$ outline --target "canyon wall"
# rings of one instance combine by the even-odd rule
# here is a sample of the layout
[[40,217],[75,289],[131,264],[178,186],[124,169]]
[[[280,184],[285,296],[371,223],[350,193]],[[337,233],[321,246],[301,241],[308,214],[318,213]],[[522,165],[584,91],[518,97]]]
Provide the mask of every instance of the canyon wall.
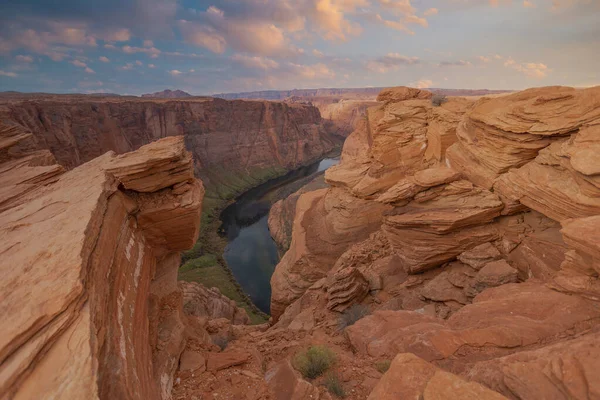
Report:
[[135,152],[117,156],[111,151],[66,173],[47,150],[33,151],[25,150],[34,139],[31,134],[10,126],[0,125],[0,234],[2,315],[5,320],[0,332],[0,397],[15,399],[50,398],[169,399],[180,355],[186,342],[181,290],[176,280],[180,252],[191,247],[198,237],[203,191],[202,183],[194,178],[192,156],[184,149],[183,137],[170,137],[142,147]]
[[91,160],[109,150],[121,154],[164,137],[180,135],[185,136],[186,148],[193,153],[196,176],[202,179],[210,195],[228,198],[270,177],[312,162],[340,144],[343,139],[324,127],[318,109],[310,105],[260,101],[228,101],[210,98],[198,98],[171,100],[131,98],[96,98],[88,96],[60,96],[3,97],[0,106],[0,117],[5,124],[19,126],[33,134],[32,145],[40,149],[49,149],[61,165],[71,168]]
[[[341,163],[325,171],[329,189],[300,193],[283,202],[269,220],[279,242],[290,246],[272,276],[272,314],[276,329],[301,333],[335,347],[344,355],[349,350],[354,358],[344,360],[345,366],[359,367],[362,361],[395,360],[390,371],[374,382],[367,377],[348,381],[358,399],[363,392],[378,400],[392,393],[430,398],[461,398],[456,391],[442,395],[444,389],[421,375],[422,387],[400,377],[409,374],[448,374],[447,383],[459,377],[471,383],[458,383],[482,391],[482,385],[496,392],[481,392],[480,398],[540,399],[588,399],[600,396],[600,387],[593,375],[598,363],[597,333],[600,328],[600,168],[600,87],[585,89],[549,87],[481,99],[452,97],[440,106],[432,105],[430,92],[406,87],[383,90],[377,98],[382,104],[368,109],[366,117],[345,142]],[[294,214],[291,235],[288,222],[280,218]]]

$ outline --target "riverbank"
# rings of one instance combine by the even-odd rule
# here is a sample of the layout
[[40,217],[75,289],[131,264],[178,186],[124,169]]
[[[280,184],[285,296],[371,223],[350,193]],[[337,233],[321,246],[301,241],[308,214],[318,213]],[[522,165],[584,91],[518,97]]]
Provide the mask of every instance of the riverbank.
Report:
[[[269,316],[257,308],[237,281],[231,270],[222,256],[228,243],[227,239],[219,234],[222,222],[220,218],[221,213],[229,206],[234,203],[247,192],[271,180],[283,177],[291,172],[281,168],[272,168],[256,171],[244,177],[233,176],[228,179],[228,184],[215,187],[207,186],[203,207],[201,231],[197,242],[194,248],[182,254],[182,264],[179,270],[178,280],[199,282],[208,287],[217,287],[223,294],[236,302],[238,306],[246,310],[253,324],[268,322]],[[341,148],[336,148],[322,158],[339,156]],[[310,164],[321,161],[317,159]],[[282,192],[281,195],[289,195]]]

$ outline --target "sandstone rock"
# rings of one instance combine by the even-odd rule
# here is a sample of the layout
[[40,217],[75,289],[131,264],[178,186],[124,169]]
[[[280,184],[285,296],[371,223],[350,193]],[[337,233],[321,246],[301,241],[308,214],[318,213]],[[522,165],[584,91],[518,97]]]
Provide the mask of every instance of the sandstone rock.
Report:
[[245,310],[238,307],[234,301],[221,294],[217,288],[213,288],[209,289],[198,283],[180,281],[178,285],[183,294],[183,308],[186,314],[198,317],[207,317],[211,319],[215,319],[224,318],[236,325],[243,324],[248,324],[250,320]]
[[475,382],[468,382],[457,376],[439,369],[433,365],[410,353],[403,353],[396,356],[391,364],[389,369],[384,375],[369,396],[368,400],[393,400],[400,399],[447,400],[453,399],[460,400],[470,399],[475,400],[483,399],[496,400],[506,399],[505,397]]
[[271,314],[276,321],[287,306],[297,299],[314,283],[325,276],[336,260],[352,243],[366,239],[370,233],[378,229],[381,223],[381,215],[388,207],[379,203],[366,201],[354,198],[344,190],[336,188],[329,191],[325,189],[302,194],[297,203],[291,247],[277,266],[271,279],[272,292],[271,305]]
[[600,384],[595,376],[600,364],[597,356],[599,349],[599,333],[592,333],[576,339],[570,340],[532,351],[526,351],[493,360],[476,363],[468,373],[468,377],[506,395],[513,398],[538,400],[547,399],[588,399],[597,397],[600,393]]
[[412,99],[428,99],[432,97],[432,93],[426,90],[417,89],[408,87],[392,87],[394,88],[385,89],[381,91],[377,97],[377,101],[384,102],[398,101],[402,101]]
[[293,368],[289,360],[283,360],[271,369],[265,375],[265,379],[275,400],[306,400],[313,399],[318,400],[320,397],[318,389],[306,381],[301,378],[300,373]]
[[464,263],[477,270],[479,270],[485,265],[493,261],[495,261],[501,258],[500,252],[490,243],[485,243],[476,247],[463,253],[458,256],[458,259]]
[[444,271],[424,286],[420,294],[427,299],[440,302],[453,301],[462,304],[467,304],[468,301],[467,297],[461,288],[454,285],[450,280],[450,271]]
[[343,139],[326,128],[317,108],[311,105],[261,101],[230,101],[214,98],[198,97],[166,101],[159,99],[112,98],[108,101],[79,96],[55,96],[48,98],[1,100],[4,108],[0,112],[0,120],[22,127],[24,131],[32,134],[37,145],[33,150],[48,149],[63,167],[72,168],[110,151],[122,154],[168,136],[184,135],[187,149],[193,153],[195,176],[201,178],[206,188],[217,196],[228,198],[271,176],[308,164],[330,151]]
[[499,215],[502,207],[501,201],[492,193],[474,186],[466,181],[458,181],[437,190],[422,192],[409,204],[394,211],[398,214],[389,216],[385,219],[384,230],[397,255],[402,261],[407,272],[416,273],[438,266],[454,258],[463,252],[482,243],[496,239],[498,234],[493,227],[482,225]]
[[510,169],[521,166],[537,157],[539,151],[562,136],[576,131],[582,127],[599,120],[600,88],[579,89],[560,87],[547,87],[527,90],[509,95],[480,100],[459,125],[457,130],[458,142],[448,149],[448,159],[452,168],[459,170],[471,181],[483,187],[491,188],[496,178]]
[[562,235],[570,250],[566,252],[564,262],[560,265],[560,270],[553,278],[551,286],[565,292],[577,294],[596,301],[600,301],[600,281],[598,277],[600,270],[600,244],[598,240],[600,233],[600,216],[590,217],[563,221]]
[[182,353],[180,361],[179,369],[182,371],[190,371],[200,373],[206,371],[206,360],[204,356],[200,353],[193,351],[187,350]]
[[327,308],[333,311],[342,312],[354,304],[360,302],[368,294],[369,288],[369,284],[365,277],[361,274],[359,270],[355,268],[345,268],[335,273],[328,284],[327,291],[328,301]]
[[487,264],[479,271],[475,277],[475,281],[471,292],[469,294],[473,297],[477,293],[482,291],[487,288],[494,287],[509,283],[516,283],[518,280],[518,273],[516,269],[511,266],[504,260],[497,261],[494,261]]
[[[139,398],[155,399],[168,397],[174,372],[185,340],[181,318],[181,297],[174,280],[169,283],[167,277],[175,277],[180,257],[170,249],[197,237],[202,194],[201,184],[194,184],[184,205],[166,204],[176,196],[169,187],[143,196],[136,192],[119,190],[121,182],[105,168],[114,161],[114,155],[110,153],[61,175],[53,181],[40,181],[18,196],[0,214],[1,258],[0,269],[4,278],[0,288],[3,299],[2,311],[5,321],[0,333],[1,397],[20,398],[58,397],[65,398],[128,398],[132,392]],[[165,210],[185,209],[189,219],[172,242],[168,240],[162,245],[153,241],[137,220],[142,210],[152,207],[146,200],[161,204]],[[153,165],[152,152],[141,151],[144,156],[128,156],[143,165]],[[174,141],[168,140],[155,143],[157,154],[164,154]],[[172,163],[178,164],[190,155],[180,151]],[[191,177],[191,165],[187,164],[189,171],[176,176]],[[19,174],[18,170],[11,168],[1,174]],[[138,170],[138,178],[144,181],[144,171]],[[146,173],[151,177],[156,172],[151,168]],[[183,183],[173,180],[172,185]]]
[[137,152],[129,153],[115,157],[104,170],[113,175],[122,183],[125,188],[139,192],[154,192],[179,183],[193,180],[192,157],[185,149],[183,136],[163,139],[167,144],[155,142],[141,147]]
[[217,353],[212,352],[207,354],[207,370],[211,372],[215,372],[220,370],[229,368],[233,366],[240,365],[246,363],[249,359],[250,355],[248,353],[237,351],[228,351]]
[[473,303],[465,306],[456,312],[446,321],[407,311],[377,311],[347,328],[346,333],[354,349],[360,353],[376,357],[385,357],[401,352],[411,352],[425,360],[434,362],[453,372],[461,372],[469,362],[490,359],[519,351],[533,349],[548,345],[585,331],[600,319],[600,309],[597,305],[579,298],[562,294],[551,290],[538,283],[505,284],[485,291],[474,299]]

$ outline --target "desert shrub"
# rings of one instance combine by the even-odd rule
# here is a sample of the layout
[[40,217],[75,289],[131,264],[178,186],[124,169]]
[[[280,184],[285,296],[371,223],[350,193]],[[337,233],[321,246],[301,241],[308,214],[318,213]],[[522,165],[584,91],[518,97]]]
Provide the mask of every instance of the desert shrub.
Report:
[[328,370],[332,366],[335,361],[335,355],[332,350],[324,346],[312,346],[305,351],[298,353],[293,360],[293,366],[301,373],[304,378],[310,379],[314,379],[320,376]]
[[434,94],[431,99],[431,102],[433,106],[440,106],[447,101],[447,97],[445,95],[441,94]]
[[344,389],[340,381],[340,380],[336,374],[331,373],[326,376],[324,383],[325,386],[329,392],[339,398],[345,398],[346,394]]
[[213,338],[212,339],[213,344],[214,344],[220,347],[221,350],[223,350],[227,347],[229,340],[227,337],[223,336],[217,336]]
[[376,362],[375,367],[380,373],[384,374],[389,369],[391,364],[390,360],[386,360],[384,361]]
[[355,304],[343,312],[340,317],[340,329],[343,329],[356,323],[357,321],[370,314],[370,310],[367,306],[360,304]]

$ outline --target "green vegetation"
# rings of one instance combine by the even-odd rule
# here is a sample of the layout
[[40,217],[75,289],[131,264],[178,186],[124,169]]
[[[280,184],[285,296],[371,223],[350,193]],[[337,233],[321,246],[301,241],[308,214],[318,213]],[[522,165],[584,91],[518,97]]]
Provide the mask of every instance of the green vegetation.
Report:
[[243,174],[232,173],[224,168],[216,168],[211,175],[211,184],[205,184],[206,193],[203,202],[203,210],[201,218],[201,226],[199,238],[193,248],[182,253],[182,265],[179,270],[178,279],[188,281],[200,283],[207,287],[216,287],[226,296],[235,301],[238,306],[246,310],[253,324],[260,324],[268,321],[269,316],[261,312],[251,301],[237,282],[223,259],[222,255],[227,244],[227,240],[218,234],[221,223],[219,217],[222,210],[240,194],[262,183],[286,173],[285,169],[279,168],[255,169]]
[[329,392],[339,398],[345,398],[346,394],[344,389],[340,381],[340,380],[336,374],[331,373],[326,376],[324,383],[325,386]]
[[431,99],[432,105],[438,107],[436,106],[440,106],[444,103],[447,102],[447,98],[446,95],[440,94],[434,94]]
[[375,367],[380,373],[384,374],[390,368],[391,362],[390,360],[385,360],[383,361],[382,361],[375,363]]
[[324,374],[335,362],[335,355],[333,351],[324,346],[312,346],[305,351],[298,353],[293,360],[293,366],[301,373],[304,378],[310,379],[314,379]]
[[357,322],[357,321],[370,314],[370,310],[367,306],[359,304],[355,304],[343,312],[340,317],[340,323],[339,321],[340,330],[342,330],[349,326],[350,326]]

